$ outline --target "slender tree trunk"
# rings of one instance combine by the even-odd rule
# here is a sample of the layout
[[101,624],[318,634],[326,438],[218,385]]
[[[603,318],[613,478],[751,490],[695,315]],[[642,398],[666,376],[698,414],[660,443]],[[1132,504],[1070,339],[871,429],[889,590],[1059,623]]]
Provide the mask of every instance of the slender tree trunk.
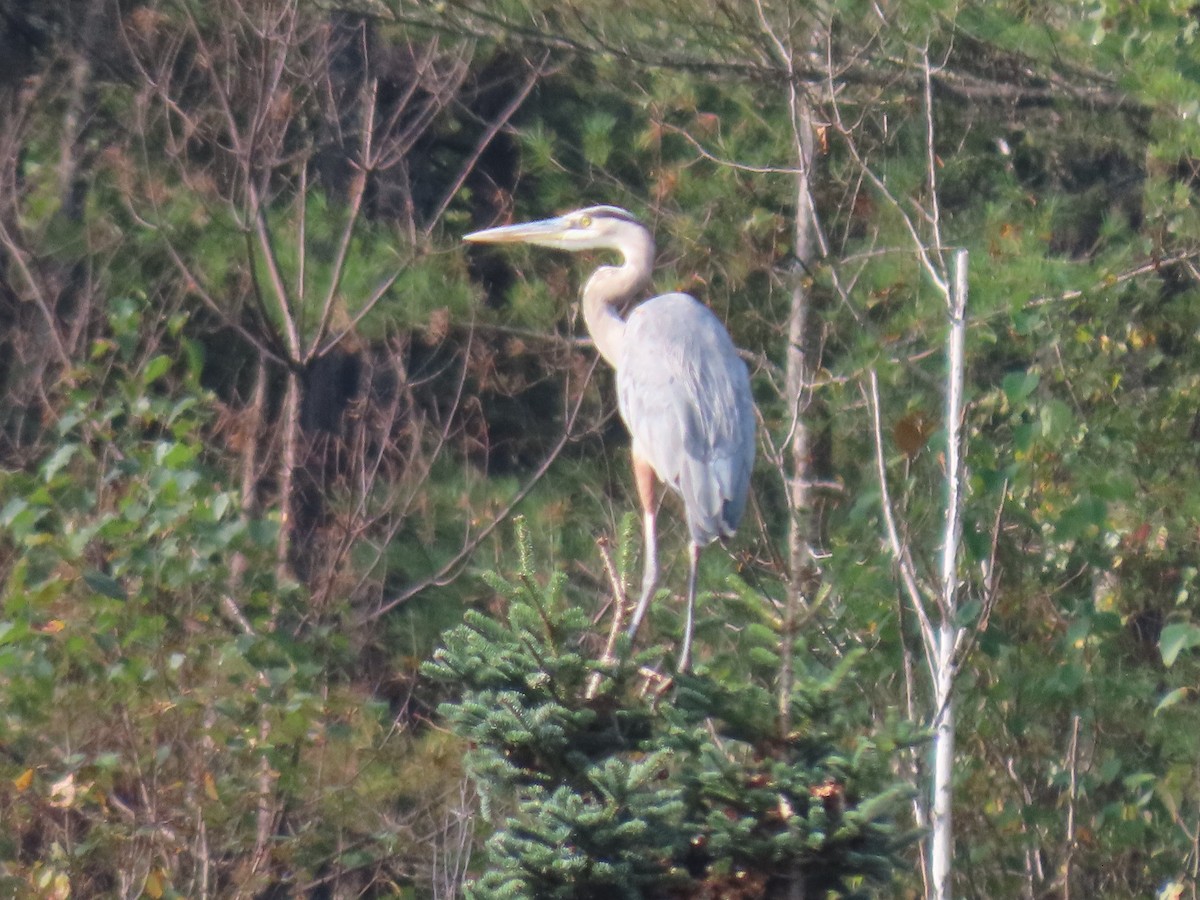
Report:
[[101,23],[101,17],[104,7],[102,0],[91,0],[81,12],[76,12],[82,17],[77,27],[81,43],[71,43],[67,76],[68,88],[59,139],[58,192],[62,210],[72,221],[79,221],[83,211],[83,194],[76,184],[82,150],[80,139],[85,127],[86,108],[92,75],[91,55]]
[[947,493],[941,565],[940,623],[937,634],[934,680],[935,708],[934,764],[931,819],[932,835],[930,887],[935,900],[949,900],[953,858],[952,795],[955,743],[955,715],[953,689],[957,663],[957,649],[962,630],[957,624],[958,565],[965,470],[961,456],[962,442],[963,390],[965,359],[965,313],[967,294],[967,250],[957,250],[949,293],[950,331],[948,346],[948,376],[946,410],[946,463]]
[[[294,525],[293,500],[295,473],[298,458],[300,434],[300,375],[289,367],[285,393],[280,419],[282,445],[278,469],[278,498],[280,521],[276,547],[276,579],[283,583],[289,578],[290,568],[289,559]],[[271,726],[265,712],[260,719],[258,736],[262,754],[259,765],[255,852],[253,856],[255,870],[269,866],[269,844],[275,825],[278,806],[273,792],[277,775],[270,766],[269,751],[271,740]],[[268,628],[272,632],[276,628],[279,609],[278,601],[272,600]]]
[[1081,721],[1080,715],[1075,713],[1072,720],[1072,732],[1067,756],[1069,768],[1069,787],[1065,842],[1065,857],[1062,867],[1062,888],[1061,895],[1064,900],[1070,900],[1071,894],[1074,851],[1076,847],[1076,806],[1078,798],[1078,770],[1079,736]]
[[245,427],[241,477],[241,509],[243,516],[248,519],[255,509],[257,500],[256,491],[259,469],[263,419],[267,406],[268,362],[260,357],[256,372],[254,393]]
[[294,516],[293,501],[295,474],[299,453],[300,431],[300,375],[294,370],[289,368],[284,399],[280,415],[281,438],[282,444],[278,472],[278,498],[280,522],[276,548],[276,564],[277,578],[282,582],[289,577],[289,554],[294,527]]
[[934,770],[931,823],[932,834],[930,887],[935,900],[946,900],[950,897],[949,884],[953,861],[952,792],[955,734],[954,706],[952,694],[953,681],[954,627],[950,622],[943,622],[939,630],[936,666],[935,701],[938,709],[934,729]]
[[[778,702],[780,736],[785,738],[791,729],[790,700],[795,679],[795,645],[800,619],[807,605],[807,594],[814,574],[811,538],[811,465],[810,438],[806,417],[811,379],[811,363],[806,352],[812,283],[809,273],[819,251],[812,194],[812,171],[814,148],[812,110],[807,98],[793,84],[791,98],[797,170],[796,179],[795,252],[797,263],[793,278],[791,304],[788,321],[785,384],[786,401],[790,412],[790,438],[785,453],[789,464],[788,493],[789,500],[788,563],[789,576],[783,626]],[[789,880],[786,891],[787,900],[805,900],[805,881],[803,868],[798,865]]]
[[791,306],[788,321],[785,386],[791,429],[786,453],[790,468],[787,488],[789,500],[788,563],[789,577],[784,619],[778,704],[781,732],[785,735],[790,728],[789,700],[794,680],[794,646],[798,623],[806,605],[806,588],[812,576],[811,525],[811,461],[809,433],[805,417],[811,374],[806,350],[807,328],[811,302],[811,279],[808,272],[819,251],[811,186],[814,145],[811,106],[803,95],[794,90],[792,99],[795,128],[796,178],[795,253],[798,264],[793,279]]
[[[261,446],[260,441],[264,439],[262,425],[266,405],[268,362],[260,357],[257,366],[253,399],[240,426],[241,465],[240,504],[242,518],[248,521],[253,514],[256,504],[256,490]],[[241,581],[246,569],[247,561],[244,554],[237,552],[231,561],[230,601],[240,594]]]

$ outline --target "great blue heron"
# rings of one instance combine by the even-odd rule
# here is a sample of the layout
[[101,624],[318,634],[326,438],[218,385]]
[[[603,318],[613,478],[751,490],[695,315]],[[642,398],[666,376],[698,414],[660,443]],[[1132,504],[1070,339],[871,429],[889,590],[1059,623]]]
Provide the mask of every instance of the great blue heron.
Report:
[[755,447],[755,421],[748,372],[724,326],[709,309],[687,293],[671,293],[648,299],[623,316],[626,306],[650,280],[656,250],[649,231],[626,210],[610,206],[594,206],[545,220],[493,228],[466,235],[463,240],[480,243],[526,243],[572,251],[592,249],[614,250],[623,258],[619,266],[601,266],[590,276],[582,292],[584,321],[599,352],[616,371],[619,411],[631,434],[634,475],[643,514],[645,551],[641,592],[628,632],[634,638],[651,599],[659,577],[656,542],[657,478],[674,489],[683,499],[690,536],[685,634],[678,669],[685,672],[690,662],[698,561],[703,548],[716,539],[734,534],[746,503]]

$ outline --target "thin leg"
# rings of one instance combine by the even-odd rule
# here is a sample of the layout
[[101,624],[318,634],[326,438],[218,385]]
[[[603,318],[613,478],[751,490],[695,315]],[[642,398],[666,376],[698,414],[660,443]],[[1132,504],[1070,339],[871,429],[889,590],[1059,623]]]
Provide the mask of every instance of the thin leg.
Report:
[[657,501],[656,476],[650,464],[634,454],[633,465],[635,478],[640,504],[643,510],[644,554],[642,588],[628,631],[630,638],[634,637],[647,610],[658,580],[659,573],[657,560],[656,537],[656,521]]
[[691,649],[694,621],[694,609],[696,593],[698,565],[702,547],[693,541],[689,545],[689,572],[686,605],[686,613],[685,630],[682,649],[678,663],[677,670],[680,674],[688,671],[690,665]]

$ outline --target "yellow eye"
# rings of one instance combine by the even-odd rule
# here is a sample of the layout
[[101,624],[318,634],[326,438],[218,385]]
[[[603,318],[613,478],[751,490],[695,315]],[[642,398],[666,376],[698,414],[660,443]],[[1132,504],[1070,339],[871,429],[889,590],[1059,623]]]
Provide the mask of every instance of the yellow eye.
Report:
[[592,224],[592,220],[590,216],[585,214],[579,217],[577,221],[578,226],[582,228],[588,228]]

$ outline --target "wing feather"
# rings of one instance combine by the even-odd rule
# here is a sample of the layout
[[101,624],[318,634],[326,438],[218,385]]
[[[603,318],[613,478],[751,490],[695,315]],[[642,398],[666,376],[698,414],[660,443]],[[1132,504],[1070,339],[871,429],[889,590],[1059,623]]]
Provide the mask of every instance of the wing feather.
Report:
[[633,439],[635,452],[652,465],[659,478],[683,497],[691,537],[701,545],[734,532],[745,508],[755,447],[755,422],[747,370],[720,319],[690,295],[676,293],[656,297],[637,307],[628,317],[617,366],[618,405]]

